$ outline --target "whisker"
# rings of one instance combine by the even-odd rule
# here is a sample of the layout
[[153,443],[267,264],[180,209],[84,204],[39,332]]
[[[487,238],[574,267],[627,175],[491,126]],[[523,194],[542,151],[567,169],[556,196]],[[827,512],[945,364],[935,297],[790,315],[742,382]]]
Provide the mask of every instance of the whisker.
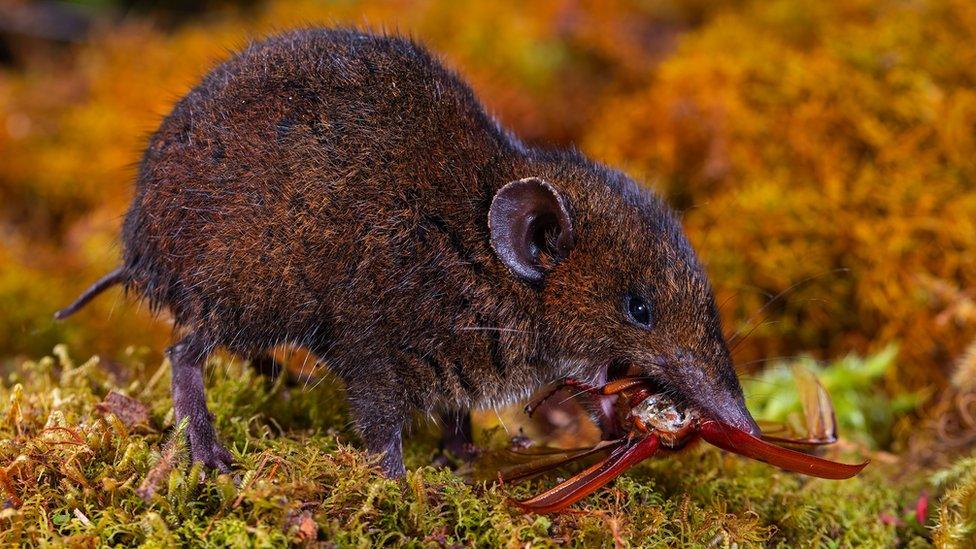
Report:
[[509,328],[496,327],[482,326],[469,326],[457,328],[460,330],[465,331],[488,331],[509,332],[518,333],[535,334],[539,333],[536,331],[528,330],[524,330]]
[[722,301],[718,307],[718,311],[721,313],[724,309],[724,307],[734,299],[738,297],[738,292],[734,292],[736,293],[731,293]]
[[731,345],[730,349],[730,353],[734,355],[735,351],[757,330],[763,327],[776,324],[780,322],[779,320],[775,320],[771,321],[766,321],[760,324],[753,326],[745,335],[741,337]]
[[740,363],[735,364],[736,367],[743,367],[773,361],[778,361],[787,362],[795,360],[799,358],[799,356],[795,355],[788,356],[784,355],[779,355],[781,356],[768,357],[754,360],[746,362]]
[[579,392],[571,394],[564,399],[558,402],[557,404],[563,404],[570,401],[575,399],[585,394],[591,394],[584,390],[579,391]]
[[[844,272],[850,272],[850,268],[838,268],[807,277],[791,285],[774,296],[746,321],[747,326],[756,322],[761,315],[772,305],[799,287],[805,284],[828,275]],[[738,340],[742,337],[740,329],[728,339],[730,345],[735,345]],[[754,326],[749,333],[755,330]]]
[[773,299],[774,294],[756,285],[750,284],[727,284],[722,287],[729,289],[733,289],[737,291],[741,291],[745,290],[759,294],[769,299]]
[[512,438],[511,432],[498,412],[497,409],[493,409],[493,411],[500,424],[508,437],[508,438]]
[[310,353],[306,352],[304,357],[299,371],[304,378],[303,387],[302,391],[307,393],[309,386],[309,382],[312,377],[311,374],[315,373],[315,367],[317,363],[313,363],[312,370],[309,372],[306,371],[307,364],[310,357]]

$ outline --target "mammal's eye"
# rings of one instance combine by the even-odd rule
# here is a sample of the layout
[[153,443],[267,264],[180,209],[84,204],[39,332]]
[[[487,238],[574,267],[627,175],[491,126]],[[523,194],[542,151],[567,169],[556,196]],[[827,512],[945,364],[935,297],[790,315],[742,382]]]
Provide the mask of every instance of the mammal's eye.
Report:
[[646,329],[650,329],[652,322],[652,317],[649,304],[640,296],[632,295],[628,295],[625,301],[627,312],[630,318],[633,322]]

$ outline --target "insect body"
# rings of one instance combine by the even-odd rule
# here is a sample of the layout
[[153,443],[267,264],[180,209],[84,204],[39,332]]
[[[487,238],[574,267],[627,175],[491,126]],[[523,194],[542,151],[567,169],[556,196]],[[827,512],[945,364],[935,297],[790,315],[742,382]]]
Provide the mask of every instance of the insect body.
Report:
[[627,417],[635,428],[645,432],[652,433],[660,438],[662,445],[671,448],[678,448],[693,435],[695,422],[693,416],[688,412],[680,408],[670,399],[666,396],[661,394],[652,394],[641,401],[630,410]]
[[[502,479],[511,481],[526,478],[596,453],[609,452],[605,458],[540,495],[515,503],[526,511],[538,513],[553,513],[562,511],[606,484],[631,467],[655,454],[661,448],[677,451],[700,438],[724,450],[771,464],[786,470],[826,479],[847,479],[859,473],[868,463],[846,464],[831,461],[781,446],[824,445],[834,441],[836,428],[826,392],[816,383],[820,409],[815,411],[818,418],[829,417],[829,423],[817,437],[802,439],[766,436],[758,437],[719,421],[704,416],[684,407],[641,377],[629,377],[613,381],[601,387],[593,387],[575,380],[568,380],[556,389],[570,386],[597,397],[616,396],[616,418],[627,434],[620,439],[604,442],[592,448],[566,452],[559,460],[550,457],[535,465],[528,464],[501,475]],[[554,391],[525,408],[530,415],[537,406],[552,395]]]

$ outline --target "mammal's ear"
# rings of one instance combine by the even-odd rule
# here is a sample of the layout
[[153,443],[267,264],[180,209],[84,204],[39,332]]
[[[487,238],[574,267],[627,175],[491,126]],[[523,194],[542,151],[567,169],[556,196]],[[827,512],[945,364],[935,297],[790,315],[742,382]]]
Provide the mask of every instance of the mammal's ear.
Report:
[[537,282],[542,280],[549,263],[558,261],[566,257],[572,248],[574,239],[572,222],[566,200],[556,187],[538,178],[528,178],[507,183],[494,196],[489,212],[488,221],[492,247],[500,259],[518,276],[528,281]]

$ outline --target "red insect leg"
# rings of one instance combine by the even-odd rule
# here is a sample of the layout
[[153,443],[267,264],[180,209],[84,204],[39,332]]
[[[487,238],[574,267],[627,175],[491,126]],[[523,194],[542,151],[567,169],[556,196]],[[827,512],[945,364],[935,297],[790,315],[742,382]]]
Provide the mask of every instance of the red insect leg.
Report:
[[606,459],[591,466],[566,481],[539,495],[523,501],[515,501],[516,505],[527,511],[543,514],[560,512],[592,493],[612,480],[631,467],[653,455],[659,447],[659,440],[654,434],[616,448]]
[[749,434],[717,421],[707,420],[700,424],[700,434],[704,440],[724,450],[764,462],[789,471],[827,479],[845,479],[853,477],[867,465],[868,461],[858,464],[845,464],[827,460],[771,444]]
[[524,412],[531,417],[538,407],[557,393],[564,388],[571,387],[577,389],[582,393],[597,396],[610,396],[647,383],[640,378],[625,378],[613,381],[603,386],[596,386],[571,378],[564,380],[543,396],[531,402],[524,407]]
[[604,395],[614,395],[628,390],[647,385],[647,380],[637,377],[632,377],[630,378],[623,378],[612,381],[597,389],[595,394]]

